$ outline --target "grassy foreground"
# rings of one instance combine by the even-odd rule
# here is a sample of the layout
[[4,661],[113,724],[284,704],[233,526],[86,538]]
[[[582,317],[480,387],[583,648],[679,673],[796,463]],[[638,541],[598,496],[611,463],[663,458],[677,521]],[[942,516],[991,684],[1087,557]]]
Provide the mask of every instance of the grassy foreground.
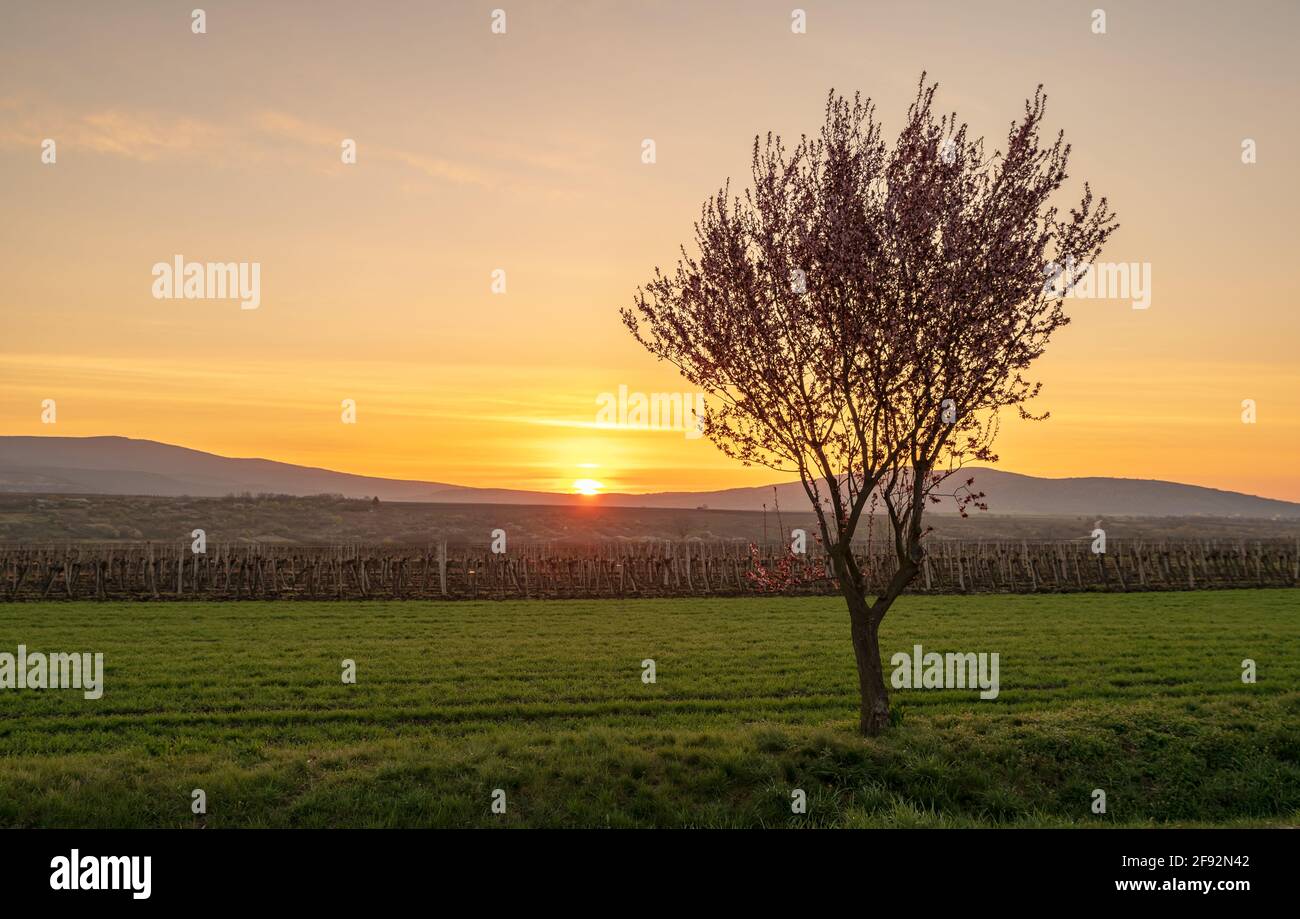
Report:
[[[1236,591],[1169,594],[904,598],[884,623],[884,658],[920,642],[927,651],[999,652],[1002,695],[990,702],[967,690],[895,691],[896,728],[871,741],[856,736],[856,685],[844,606],[827,598],[471,603],[24,604],[0,606],[0,651],[104,651],[104,697],[92,702],[75,690],[0,690],[0,826],[911,826],[1229,824],[1300,824],[1300,592]],[[791,814],[791,790],[807,792],[807,815]],[[207,792],[207,816],[190,813],[194,788]],[[1241,683],[1243,657],[1257,661],[1258,683]],[[356,660],[357,684],[342,684],[341,660]],[[493,789],[505,790],[506,814],[491,813]],[[1106,791],[1107,814],[1090,810],[1095,788]],[[642,660],[655,660],[657,683],[642,682]]]

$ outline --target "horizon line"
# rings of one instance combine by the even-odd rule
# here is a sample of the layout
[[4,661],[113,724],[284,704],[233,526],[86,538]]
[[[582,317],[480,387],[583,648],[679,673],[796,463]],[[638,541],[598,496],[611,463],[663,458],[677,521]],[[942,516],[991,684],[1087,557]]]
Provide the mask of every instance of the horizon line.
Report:
[[[74,440],[111,439],[156,445],[198,453],[224,460],[265,462],[307,470],[374,480],[390,483],[405,483],[480,492],[508,492],[566,498],[649,497],[672,495],[701,495],[755,490],[802,484],[798,478],[757,485],[745,485],[704,490],[648,491],[643,492],[605,491],[590,495],[566,491],[552,491],[494,486],[478,486],[431,480],[396,478],[303,464],[261,456],[234,456],[146,437],[114,434],[68,435],[0,434],[0,439],[58,440]],[[1291,505],[1300,506],[1298,501],[1168,479],[1119,476],[1055,476],[1035,475],[989,466],[966,466],[951,474],[984,470],[1036,480],[1057,482],[1097,480],[1149,483],[1193,488]],[[0,490],[2,494],[38,494],[38,492],[17,492]]]

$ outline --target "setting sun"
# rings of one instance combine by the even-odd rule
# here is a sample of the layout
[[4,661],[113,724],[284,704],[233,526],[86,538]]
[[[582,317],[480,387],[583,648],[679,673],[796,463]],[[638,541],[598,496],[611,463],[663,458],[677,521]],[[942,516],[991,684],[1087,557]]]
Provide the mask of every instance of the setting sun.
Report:
[[585,495],[598,495],[603,485],[601,482],[591,479],[580,479],[573,482],[573,487],[577,493]]

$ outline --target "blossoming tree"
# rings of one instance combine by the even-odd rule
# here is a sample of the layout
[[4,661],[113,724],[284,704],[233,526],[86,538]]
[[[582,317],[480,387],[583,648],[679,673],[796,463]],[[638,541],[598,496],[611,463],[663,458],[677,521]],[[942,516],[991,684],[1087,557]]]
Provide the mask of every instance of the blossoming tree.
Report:
[[[872,101],[829,94],[821,133],[788,146],[773,133],[753,142],[751,187],[733,197],[729,182],[704,204],[695,227],[696,253],[683,248],[675,271],[656,271],[621,316],[637,341],[710,396],[702,425],[707,437],[738,461],[798,474],[817,519],[833,575],[847,603],[861,699],[860,730],[875,735],[890,722],[878,634],[882,619],[924,564],[925,508],[948,495],[962,511],[981,496],[944,484],[968,462],[996,462],[992,447],[1003,411],[1034,419],[1026,405],[1040,390],[1025,374],[1067,318],[1061,308],[1065,292],[1087,272],[1118,223],[1085,183],[1078,205],[1063,213],[1051,201],[1065,181],[1070,149],[1060,134],[1046,141],[1041,135],[1046,99],[1040,86],[1008,132],[1005,149],[990,154],[954,115],[934,112],[935,91],[923,75],[896,142],[886,144]],[[888,523],[892,563],[872,589],[851,546],[863,518],[878,512]]]

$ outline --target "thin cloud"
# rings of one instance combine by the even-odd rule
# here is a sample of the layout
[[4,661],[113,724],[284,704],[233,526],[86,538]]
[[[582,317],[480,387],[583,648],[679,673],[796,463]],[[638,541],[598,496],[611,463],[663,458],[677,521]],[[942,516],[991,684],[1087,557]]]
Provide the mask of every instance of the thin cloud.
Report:
[[80,114],[71,114],[43,107],[39,115],[32,105],[13,99],[6,99],[1,107],[11,114],[0,129],[0,146],[7,148],[28,147],[37,148],[45,138],[52,138],[64,149],[77,149],[149,162],[169,156],[190,154],[213,148],[223,139],[225,132],[216,125],[198,119],[165,117],[153,114],[112,109]]
[[[11,97],[0,98],[0,107],[7,115],[0,127],[0,148],[38,148],[45,138],[53,138],[63,150],[77,150],[147,162],[178,156],[206,156],[227,163],[232,161],[261,162],[276,158],[299,165],[326,161],[313,151],[323,147],[337,150],[345,134],[282,112],[264,111],[241,123],[216,123],[188,117],[177,118],[156,113],[115,108],[85,113],[73,113]],[[424,153],[378,145],[366,145],[363,155],[401,165],[423,176],[454,184],[488,186],[500,184],[487,171],[452,160]],[[267,147],[268,137],[280,142],[277,148]]]
[[[365,157],[401,164],[426,176],[457,184],[469,184],[485,186],[497,184],[486,172],[448,159],[382,145],[366,144],[362,150]],[[330,130],[321,125],[311,123],[289,114],[276,111],[262,111],[255,121],[262,132],[312,148],[325,146],[337,148],[346,134],[337,130]]]

